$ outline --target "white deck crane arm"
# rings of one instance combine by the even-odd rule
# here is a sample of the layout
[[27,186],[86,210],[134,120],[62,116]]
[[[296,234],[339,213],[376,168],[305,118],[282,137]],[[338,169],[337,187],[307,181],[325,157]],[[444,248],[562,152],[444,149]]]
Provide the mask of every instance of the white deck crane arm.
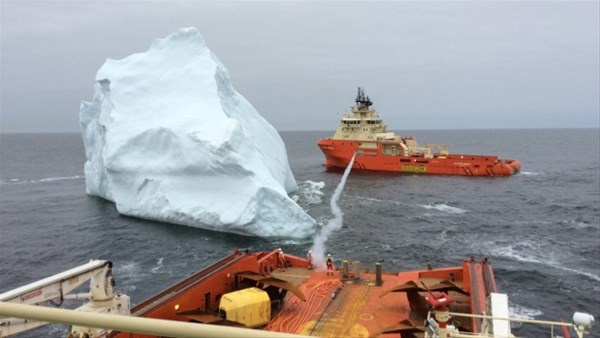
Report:
[[[45,305],[52,304],[56,306],[61,306],[64,300],[87,300],[90,301],[76,310],[90,312],[108,312],[124,314],[129,314],[129,297],[125,295],[115,295],[113,288],[114,284],[112,273],[112,263],[104,260],[92,260],[88,263],[12,290],[0,294],[0,301],[20,304],[35,305]],[[47,324],[46,322],[30,321],[13,318],[0,318],[0,336],[10,335],[33,329]],[[82,294],[71,294],[75,289],[90,280],[90,289],[88,293]],[[79,332],[83,330],[90,333],[96,329],[74,328]]]

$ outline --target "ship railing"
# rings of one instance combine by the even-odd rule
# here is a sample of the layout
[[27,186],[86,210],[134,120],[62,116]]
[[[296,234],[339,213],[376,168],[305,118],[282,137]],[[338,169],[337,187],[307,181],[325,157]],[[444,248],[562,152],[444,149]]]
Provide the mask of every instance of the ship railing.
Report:
[[[483,314],[482,315],[451,312],[444,312],[451,317],[476,318],[482,319],[486,321],[486,325],[483,325],[482,332],[476,334],[463,332],[454,334],[452,332],[449,337],[494,337],[494,335],[487,332],[487,328],[492,327],[492,321],[501,321],[532,324],[540,326],[550,325],[550,336],[554,338],[555,326],[560,327],[560,330],[564,330],[567,328],[571,328],[576,332],[577,337],[581,338],[590,333],[589,331],[593,325],[594,319],[591,315],[584,313],[576,312],[573,316],[574,323],[570,323],[553,321],[508,317],[500,317]],[[431,310],[428,314],[428,318],[433,318],[436,312]]]
[[437,155],[448,155],[449,151],[448,150],[448,146],[444,144],[425,144],[424,146],[431,149],[432,152]]
[[433,158],[433,154],[432,149],[426,146],[409,146],[408,149],[410,154],[414,156],[428,158]]
[[[244,328],[196,323],[130,316],[106,313],[93,313],[82,311],[12,303],[0,302],[0,316],[20,318],[39,321],[96,328],[103,328],[115,331],[157,336],[198,338],[199,337],[224,338],[229,337],[233,338],[282,337],[308,337],[299,335]],[[2,336],[2,327],[0,327],[0,336]]]

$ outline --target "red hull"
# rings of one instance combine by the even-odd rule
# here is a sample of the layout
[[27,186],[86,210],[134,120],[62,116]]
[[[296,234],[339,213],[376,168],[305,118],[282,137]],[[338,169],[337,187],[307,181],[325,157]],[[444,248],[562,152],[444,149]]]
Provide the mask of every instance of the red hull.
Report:
[[356,152],[353,168],[373,171],[381,171],[424,174],[447,175],[480,176],[509,176],[518,172],[521,167],[519,160],[500,159],[496,156],[453,154],[442,156],[435,155],[431,158],[416,156],[384,155],[382,147],[389,142],[377,142],[377,148],[360,148],[360,142],[349,140],[334,140],[330,138],[319,140],[318,145],[323,152],[326,158],[324,165],[330,168],[346,168],[352,157]]

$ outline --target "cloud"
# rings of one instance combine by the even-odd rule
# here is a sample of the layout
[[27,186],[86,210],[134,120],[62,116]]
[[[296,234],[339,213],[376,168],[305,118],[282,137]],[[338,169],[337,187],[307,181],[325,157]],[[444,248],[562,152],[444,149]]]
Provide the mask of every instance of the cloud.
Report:
[[[3,1],[1,11],[1,131],[78,131],[77,111],[80,101],[91,99],[94,76],[106,58],[119,58],[148,49],[153,39],[163,37],[180,27],[195,26],[199,28],[210,47],[230,71],[234,85],[278,130],[334,129],[341,113],[352,104],[355,87],[364,86],[384,118],[393,129],[552,127],[599,127],[599,5],[595,2],[299,2],[51,1]],[[574,115],[565,126],[562,116]]]

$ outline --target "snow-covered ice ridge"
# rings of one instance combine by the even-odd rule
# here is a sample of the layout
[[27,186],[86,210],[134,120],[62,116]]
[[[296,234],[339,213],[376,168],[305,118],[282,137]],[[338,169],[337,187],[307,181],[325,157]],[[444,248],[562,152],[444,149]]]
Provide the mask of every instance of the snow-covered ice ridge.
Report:
[[231,84],[228,71],[210,50],[196,28],[183,28],[162,39],[155,40],[147,52],[131,55],[121,60],[107,60],[97,73],[93,102],[81,102],[80,121],[86,153],[85,173],[87,193],[113,201],[121,214],[215,230],[262,236],[308,237],[314,233],[315,221],[287,195],[298,188],[289,166],[284,143],[277,132]]

